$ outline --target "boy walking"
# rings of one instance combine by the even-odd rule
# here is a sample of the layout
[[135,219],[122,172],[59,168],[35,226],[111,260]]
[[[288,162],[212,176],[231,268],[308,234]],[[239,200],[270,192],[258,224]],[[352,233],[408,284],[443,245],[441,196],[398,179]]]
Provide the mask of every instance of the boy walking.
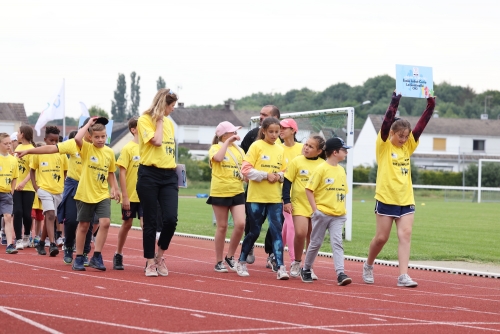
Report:
[[346,218],[346,213],[345,201],[348,190],[345,169],[337,163],[346,159],[348,147],[341,138],[336,137],[327,140],[325,146],[327,159],[314,170],[306,186],[306,195],[313,211],[311,219],[312,223],[312,229],[310,243],[306,253],[304,266],[301,270],[301,277],[303,282],[312,283],[311,268],[316,258],[328,228],[330,235],[330,239],[335,269],[337,274],[338,284],[344,286],[349,284],[353,281],[344,273],[344,251],[342,243],[342,231]]
[[136,117],[129,119],[128,125],[129,129],[133,136],[133,140],[128,143],[124,146],[116,163],[120,169],[119,179],[122,196],[122,217],[123,221],[118,233],[118,237],[117,248],[113,260],[113,270],[124,270],[123,261],[123,248],[129,231],[132,225],[132,221],[136,217],[140,219],[141,227],[143,226],[143,211],[136,189],[138,168],[140,159],[139,152],[137,124],[139,119]]

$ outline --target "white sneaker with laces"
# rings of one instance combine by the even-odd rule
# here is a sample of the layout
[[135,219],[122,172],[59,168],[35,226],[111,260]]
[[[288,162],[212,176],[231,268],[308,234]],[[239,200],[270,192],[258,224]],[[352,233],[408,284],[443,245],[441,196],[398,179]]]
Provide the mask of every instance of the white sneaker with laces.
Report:
[[311,274],[311,278],[314,280],[318,280],[318,277],[314,272],[313,268],[310,269]]
[[60,246],[64,244],[64,241],[62,237],[58,237],[60,238],[57,238],[56,243],[57,246]]
[[45,247],[49,247],[50,245],[50,241],[48,237],[45,239]]
[[158,276],[157,267],[155,263],[153,263],[148,266],[146,266],[145,271],[145,276],[150,277],[156,277]]
[[245,277],[250,276],[248,272],[248,270],[245,262],[238,262],[236,265],[237,272],[239,276]]
[[18,239],[16,242],[16,250],[23,250],[24,248],[23,241],[22,239]]
[[29,237],[30,239],[30,236],[24,235],[22,241],[24,249],[25,248],[29,248],[30,244]]
[[407,274],[403,274],[398,277],[398,281],[397,286],[408,287],[415,287],[419,284],[417,282],[413,281],[409,275]]
[[277,279],[280,280],[288,280],[289,278],[289,276],[284,265],[281,265],[277,273]]
[[299,277],[300,273],[300,268],[301,262],[297,261],[293,261],[290,268],[290,276],[293,277]]
[[371,266],[369,265],[365,262],[363,266],[363,272],[362,277],[364,282],[368,284],[373,284],[374,282],[373,269],[373,265]]

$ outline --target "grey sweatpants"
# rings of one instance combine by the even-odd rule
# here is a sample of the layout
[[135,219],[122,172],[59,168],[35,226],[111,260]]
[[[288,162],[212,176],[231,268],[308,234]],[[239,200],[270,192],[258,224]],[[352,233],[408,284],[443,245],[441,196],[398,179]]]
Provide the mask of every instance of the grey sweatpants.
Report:
[[342,232],[343,226],[346,220],[346,216],[333,216],[327,215],[318,210],[316,210],[311,218],[312,224],[312,229],[309,247],[307,249],[304,266],[306,270],[311,269],[311,268],[323,243],[327,228],[329,230],[330,236],[330,242],[332,250],[334,266],[337,274],[344,272],[344,251],[342,241]]

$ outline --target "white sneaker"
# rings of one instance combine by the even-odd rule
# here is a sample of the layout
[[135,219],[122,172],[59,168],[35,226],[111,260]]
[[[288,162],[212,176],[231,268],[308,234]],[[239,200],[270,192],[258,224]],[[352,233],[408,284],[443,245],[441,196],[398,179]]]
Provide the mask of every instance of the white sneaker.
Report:
[[311,274],[311,278],[314,280],[318,280],[318,276],[314,273],[313,268],[310,269]]
[[417,282],[413,281],[409,275],[407,274],[403,274],[398,277],[398,281],[397,286],[408,287],[415,287],[419,284]]
[[63,245],[64,243],[64,241],[62,237],[59,237],[56,241],[56,245],[59,246]]
[[23,244],[23,240],[22,239],[18,239],[16,242],[16,250],[23,250],[24,248]]
[[247,260],[246,260],[248,264],[253,264],[255,262],[254,247],[254,245],[247,256]]
[[373,265],[371,266],[369,265],[365,262],[363,266],[363,272],[362,277],[364,282],[368,284],[373,284],[374,282],[373,269]]
[[289,276],[284,265],[281,265],[277,273],[277,279],[280,280],[288,280],[289,278]]
[[22,241],[24,249],[25,248],[31,247],[30,246],[30,236],[24,235]]
[[236,265],[236,270],[239,276],[245,277],[250,276],[248,272],[247,267],[245,262],[238,262]]
[[160,237],[161,233],[162,232],[156,232],[156,241],[158,241]]
[[158,276],[157,267],[155,263],[148,265],[147,267],[146,265],[145,272],[145,276],[150,277],[156,277]]
[[301,262],[297,261],[293,261],[290,268],[290,276],[293,277],[298,277],[300,274],[300,266]]
[[49,247],[50,245],[50,241],[48,237],[45,239],[45,247]]

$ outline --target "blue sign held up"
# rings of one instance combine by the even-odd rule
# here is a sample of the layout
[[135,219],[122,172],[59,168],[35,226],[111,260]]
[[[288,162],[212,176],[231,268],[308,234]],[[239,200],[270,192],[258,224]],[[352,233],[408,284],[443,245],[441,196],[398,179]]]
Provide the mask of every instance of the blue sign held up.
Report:
[[401,93],[404,97],[426,98],[434,96],[433,83],[433,72],[431,67],[408,65],[402,65],[396,64],[396,93]]

